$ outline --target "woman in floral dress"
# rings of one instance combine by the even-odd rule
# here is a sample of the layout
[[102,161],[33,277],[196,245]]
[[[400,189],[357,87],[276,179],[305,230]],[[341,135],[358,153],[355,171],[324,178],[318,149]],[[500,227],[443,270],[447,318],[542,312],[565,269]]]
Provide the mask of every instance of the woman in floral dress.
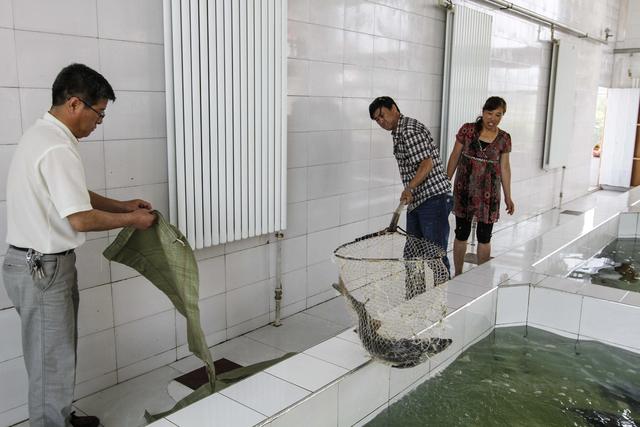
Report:
[[507,214],[513,215],[514,204],[511,198],[511,175],[509,159],[511,148],[511,139],[508,133],[497,127],[506,111],[506,102],[501,97],[489,97],[485,103],[480,117],[473,123],[465,123],[456,134],[456,143],[448,162],[447,173],[450,179],[457,170],[453,189],[454,197],[454,205],[453,212],[456,218],[454,249],[454,257],[455,275],[461,274],[473,217],[477,219],[477,230],[478,248],[477,252],[478,264],[486,262],[490,257],[491,247],[490,242],[493,225],[499,218],[500,200],[500,187],[503,189]]

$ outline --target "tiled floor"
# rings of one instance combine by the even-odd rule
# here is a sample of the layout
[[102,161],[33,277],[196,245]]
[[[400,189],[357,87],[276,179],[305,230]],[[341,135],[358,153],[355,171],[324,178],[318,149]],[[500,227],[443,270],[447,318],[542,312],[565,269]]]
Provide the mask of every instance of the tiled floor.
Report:
[[[326,341],[326,347],[316,347],[315,351],[332,352],[333,346],[350,344],[343,340],[328,340],[346,330],[348,334],[354,335],[350,330],[354,319],[341,298],[335,298],[284,319],[281,327],[266,326],[211,348],[215,359],[224,357],[242,365],[247,365],[281,356],[287,352],[302,352],[319,343]],[[627,200],[622,200],[620,193],[600,191],[563,205],[563,209],[579,210],[586,213],[578,216],[560,214],[557,209],[529,218],[504,218],[496,226],[492,240],[493,256],[503,255],[497,264],[503,268],[487,270],[487,274],[500,274],[492,280],[530,281],[534,275],[536,281],[544,280],[546,276],[530,272],[517,273],[521,270],[508,265],[511,258],[514,264],[525,265],[537,257],[558,237],[548,232],[566,223],[574,232],[589,223],[599,219],[588,215],[594,206],[611,205],[612,209],[624,210]],[[193,355],[79,400],[75,404],[79,411],[98,416],[106,427],[128,426],[140,426],[145,424],[143,416],[144,411],[159,412],[173,407],[174,401],[167,391],[172,379],[201,366],[200,362]],[[366,354],[349,361],[348,366],[318,366],[316,373],[319,378],[340,374],[345,369],[351,369],[366,359]],[[469,294],[459,296],[466,300],[475,296],[479,291],[469,284],[459,288]],[[279,372],[274,368],[272,375],[285,380],[296,372]],[[299,354],[301,366],[307,366],[304,359],[310,356]],[[282,402],[264,402],[265,405],[279,406]],[[477,267],[471,264],[465,264],[465,271]],[[314,384],[312,379],[308,389],[313,389]],[[464,283],[464,274],[458,280]],[[450,237],[451,244],[453,240],[453,230]],[[18,425],[27,426],[26,422]]]

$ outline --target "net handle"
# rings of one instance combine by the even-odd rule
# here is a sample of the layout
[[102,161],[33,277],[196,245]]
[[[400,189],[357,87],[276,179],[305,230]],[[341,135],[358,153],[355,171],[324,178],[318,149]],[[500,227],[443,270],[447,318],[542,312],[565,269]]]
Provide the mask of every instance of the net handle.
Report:
[[390,232],[394,232],[397,230],[397,226],[400,216],[401,213],[404,206],[404,203],[401,201],[398,205],[398,206],[394,212],[389,226],[386,230]]

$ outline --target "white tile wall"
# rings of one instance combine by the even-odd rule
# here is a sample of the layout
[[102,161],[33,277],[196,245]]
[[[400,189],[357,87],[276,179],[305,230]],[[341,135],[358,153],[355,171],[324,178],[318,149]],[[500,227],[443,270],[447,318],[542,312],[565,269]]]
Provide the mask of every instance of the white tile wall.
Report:
[[565,335],[573,336],[579,334],[580,314],[582,303],[582,296],[543,288],[531,288],[530,294],[528,319],[528,323],[535,326],[557,330],[565,333]]
[[20,319],[15,309],[5,309],[0,311],[0,324],[5,325],[6,327],[3,337],[3,344],[1,349],[0,347],[0,362],[2,362],[22,356],[22,350],[21,327]]
[[13,18],[11,0],[0,0],[0,27],[13,27]]
[[42,0],[36,0],[27,2],[13,2],[13,13],[14,25],[15,29],[38,31],[50,33],[65,34],[93,37],[97,37],[97,24],[96,1],[73,0],[58,4]]
[[[167,154],[166,139],[146,139],[142,140],[109,141],[104,143],[104,161],[103,174],[106,167],[106,182],[107,188],[114,188],[163,183],[167,182],[168,168],[164,167],[167,163]],[[154,167],[140,168],[144,164],[154,165]]]
[[219,257],[210,258],[198,261],[198,265],[200,280],[199,296],[201,300],[214,295],[217,295],[225,292],[225,260],[223,256],[217,256]]
[[619,220],[618,237],[625,238],[634,237],[636,236],[636,232],[638,220],[638,213],[620,213]]
[[385,404],[389,399],[389,388],[390,366],[373,362],[358,371],[342,379],[338,385],[338,426],[350,426],[381,405]]
[[113,318],[116,326],[122,325],[129,322],[147,317],[170,309],[173,307],[168,297],[152,284],[145,278],[141,276],[116,282],[111,285],[113,297]]
[[0,145],[0,166],[1,170],[0,179],[0,200],[6,200],[6,187],[8,171],[10,162],[17,145]]
[[170,310],[148,317],[115,327],[115,334],[117,353],[117,367],[124,367],[169,350],[176,347],[175,318],[174,310]]
[[13,30],[2,28],[0,30],[0,48],[6,57],[0,65],[0,85],[7,87],[14,87],[18,86],[18,79],[15,42],[15,35]]
[[80,301],[78,317],[78,336],[80,337],[108,329],[113,329],[114,325],[114,316],[111,285],[107,284],[80,291]]
[[[258,247],[236,252],[226,255],[226,282],[228,291],[269,278],[269,250],[268,246],[264,245]],[[251,266],[251,268],[246,267]]]
[[116,362],[115,339],[113,328],[104,331],[89,335],[79,338],[78,343],[77,375],[76,382],[81,383],[100,377],[116,370]]
[[[18,88],[0,88],[0,110],[6,111],[6,114],[0,117],[0,144],[16,144],[20,138],[21,132],[21,126],[20,109],[15,107],[20,106],[20,96]],[[0,30],[0,38],[2,35],[2,30]]]
[[527,316],[529,297],[529,285],[520,286],[514,285],[510,286],[500,287],[498,290],[496,320],[496,326],[509,325],[515,325],[526,324]]
[[135,2],[131,2],[124,0],[97,0],[97,4],[99,20],[98,37],[106,39],[122,40],[162,44],[163,42],[163,32],[162,9],[155,0],[143,0]]
[[118,91],[116,102],[109,106],[108,119],[105,119],[103,126],[105,140],[141,139],[146,138],[161,138],[166,137],[165,108],[165,92]]
[[296,427],[304,425],[310,427],[323,427],[329,425],[336,425],[338,417],[338,386],[334,385],[326,389],[309,399],[304,401],[286,412],[268,424],[271,427]]
[[271,287],[269,281],[264,280],[250,285],[227,291],[226,297],[227,311],[227,326],[233,326],[265,314],[269,312],[269,299],[271,295],[270,291]]
[[15,30],[15,38],[17,67],[20,87],[50,88],[58,72],[65,66],[73,62],[83,63],[92,68],[99,69],[98,40],[94,38],[70,36],[28,31],[21,31]]
[[640,334],[634,326],[640,319],[640,308],[594,298],[584,297],[584,302],[582,308],[582,313],[579,332],[581,337],[592,338],[615,345],[634,349],[636,352],[640,351]]
[[164,91],[165,87],[164,64],[164,49],[162,45],[157,45],[144,43],[99,39],[100,60],[103,74],[111,84],[115,91],[131,90],[144,91]]

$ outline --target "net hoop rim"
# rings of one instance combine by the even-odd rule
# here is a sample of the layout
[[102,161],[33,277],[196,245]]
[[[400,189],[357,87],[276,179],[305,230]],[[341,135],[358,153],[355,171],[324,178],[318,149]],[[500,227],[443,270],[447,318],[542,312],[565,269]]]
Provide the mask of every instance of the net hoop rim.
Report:
[[422,262],[426,260],[437,260],[446,255],[446,252],[442,249],[438,247],[438,248],[442,253],[441,257],[427,258],[368,258],[356,257],[340,254],[338,252],[346,247],[355,243],[370,239],[387,235],[398,234],[407,237],[412,237],[399,227],[396,231],[389,231],[385,229],[378,232],[368,234],[355,239],[354,240],[343,244],[337,247],[333,252],[334,257],[344,260],[351,261],[376,262],[386,262],[390,261],[409,262]]

